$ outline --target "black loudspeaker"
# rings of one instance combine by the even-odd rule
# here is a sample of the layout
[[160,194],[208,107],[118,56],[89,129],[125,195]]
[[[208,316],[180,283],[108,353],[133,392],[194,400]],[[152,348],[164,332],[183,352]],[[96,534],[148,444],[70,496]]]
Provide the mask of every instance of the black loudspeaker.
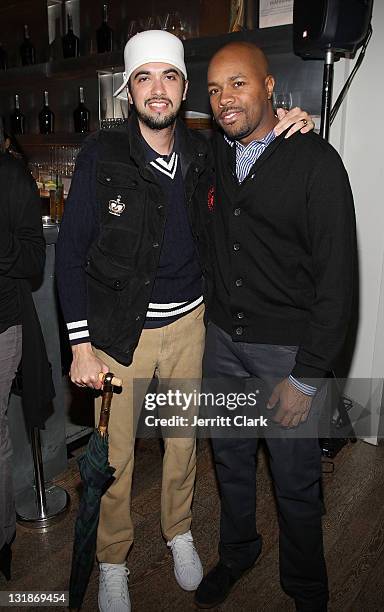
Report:
[[293,19],[293,44],[295,54],[308,59],[321,59],[325,58],[326,51],[332,50],[337,54],[354,53],[365,39],[371,19],[373,0],[294,0]]

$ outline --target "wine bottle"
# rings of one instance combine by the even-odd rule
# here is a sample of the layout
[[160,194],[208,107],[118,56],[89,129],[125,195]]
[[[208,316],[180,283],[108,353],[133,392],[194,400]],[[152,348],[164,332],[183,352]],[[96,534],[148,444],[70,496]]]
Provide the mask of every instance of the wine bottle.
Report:
[[31,65],[36,63],[36,59],[35,48],[30,39],[30,37],[28,25],[24,25],[24,38],[23,42],[20,47],[20,53],[22,64],[23,66],[27,65]]
[[19,95],[15,93],[15,101],[14,110],[10,117],[11,130],[14,135],[21,135],[25,133],[25,118],[24,114],[20,112]]
[[0,44],[0,70],[6,70],[8,66],[8,61],[7,54],[4,48],[3,47],[1,41]]
[[54,122],[55,118],[54,114],[49,107],[48,91],[44,91],[44,105],[42,109],[39,114],[39,126],[41,134],[47,134],[54,133]]
[[75,35],[73,31],[72,17],[69,13],[67,16],[67,33],[63,36],[62,40],[63,58],[70,58],[79,56],[79,38]]
[[108,25],[108,8],[107,4],[103,4],[103,12],[102,23],[96,33],[97,43],[97,49],[98,53],[109,52],[113,50],[113,33],[112,29]]
[[84,133],[89,131],[89,122],[90,114],[89,110],[85,107],[84,100],[84,91],[83,87],[79,87],[79,103],[78,107],[74,111],[73,115],[74,121],[74,126],[75,132],[80,133]]

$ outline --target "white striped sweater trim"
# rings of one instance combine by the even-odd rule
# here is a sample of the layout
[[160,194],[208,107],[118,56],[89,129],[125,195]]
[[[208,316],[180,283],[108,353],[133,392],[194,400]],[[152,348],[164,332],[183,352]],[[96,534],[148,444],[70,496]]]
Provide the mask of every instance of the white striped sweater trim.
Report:
[[153,303],[149,303],[146,318],[149,319],[155,319],[159,318],[164,319],[171,318],[178,315],[186,313],[192,310],[197,306],[203,302],[203,296],[199,296],[196,300],[190,301],[192,302],[187,301],[179,303],[169,303],[165,304]]
[[167,176],[173,180],[175,176],[177,168],[178,162],[178,155],[174,151],[168,163],[164,158],[160,157],[156,159],[151,161],[150,163],[154,168]]
[[78,321],[67,323],[67,328],[68,330],[82,328],[87,327],[87,320],[80,320],[82,321]]
[[[203,302],[203,295],[198,298],[190,302],[190,301],[163,304],[155,303],[149,303],[146,318],[149,319],[164,319],[171,318],[189,312]],[[80,341],[88,341],[90,337],[89,333],[87,320],[70,322],[66,324],[69,335],[69,339],[70,343],[76,343]]]
[[88,323],[87,320],[82,320],[66,323],[69,335],[69,340],[71,343],[75,341],[88,339],[89,337]]

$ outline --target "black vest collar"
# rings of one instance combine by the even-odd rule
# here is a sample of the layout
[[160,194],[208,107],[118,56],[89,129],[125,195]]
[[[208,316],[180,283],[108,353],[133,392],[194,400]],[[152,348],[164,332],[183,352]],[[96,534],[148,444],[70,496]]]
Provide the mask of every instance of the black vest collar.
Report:
[[[138,122],[137,115],[133,112],[128,122],[127,126],[110,130],[101,131],[100,136],[103,152],[103,158],[109,161],[122,162],[129,160],[137,165],[141,175],[148,179],[153,174],[147,161]],[[202,170],[206,163],[208,149],[208,145],[203,138],[195,134],[187,128],[184,122],[178,118],[176,123],[177,143],[183,177],[185,178],[189,167],[193,162]]]

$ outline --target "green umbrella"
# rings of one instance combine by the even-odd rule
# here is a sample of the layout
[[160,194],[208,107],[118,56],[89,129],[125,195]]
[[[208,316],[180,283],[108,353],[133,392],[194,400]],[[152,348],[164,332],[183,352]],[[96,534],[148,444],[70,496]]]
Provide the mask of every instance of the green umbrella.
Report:
[[91,573],[93,568],[96,549],[96,540],[99,517],[101,497],[113,480],[114,468],[109,465],[108,458],[108,422],[113,393],[113,385],[121,387],[121,381],[114,378],[113,373],[106,373],[103,378],[103,386],[102,403],[99,424],[89,441],[85,452],[78,460],[80,472],[83,483],[83,490],[76,522],[69,591],[69,607],[74,610],[81,607]]

